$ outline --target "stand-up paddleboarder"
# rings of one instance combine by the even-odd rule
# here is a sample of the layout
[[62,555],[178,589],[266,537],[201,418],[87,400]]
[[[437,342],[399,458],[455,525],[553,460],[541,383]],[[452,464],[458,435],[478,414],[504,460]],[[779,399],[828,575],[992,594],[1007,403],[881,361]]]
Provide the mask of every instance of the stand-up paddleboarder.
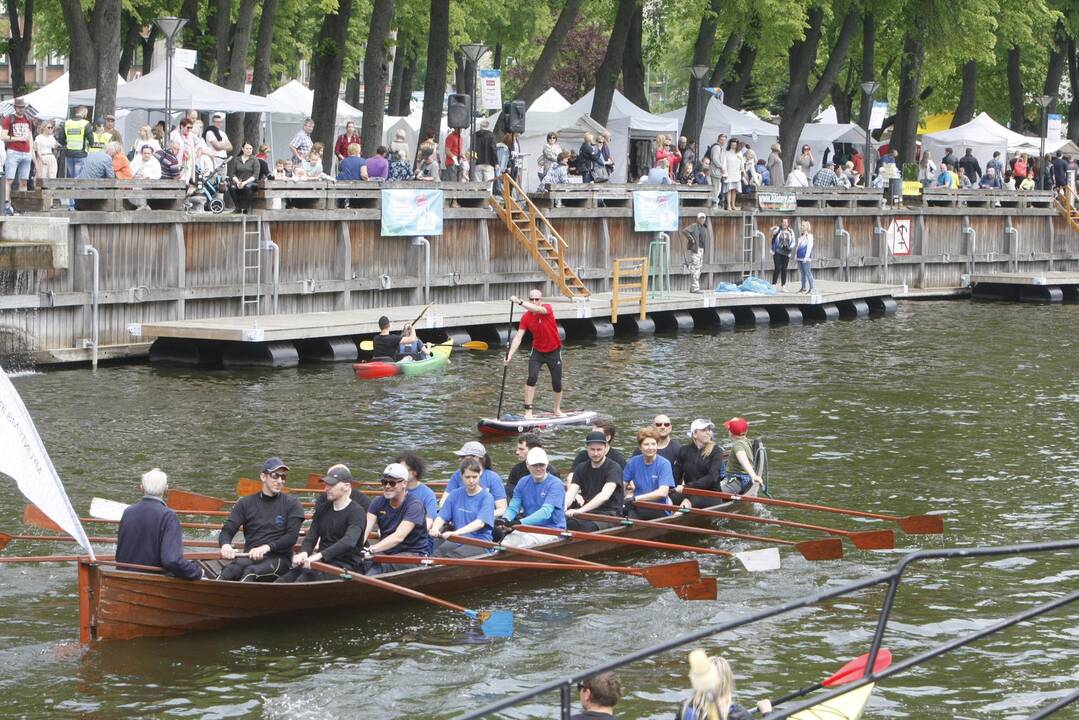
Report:
[[543,302],[541,290],[531,289],[527,302],[511,295],[511,301],[527,311],[522,317],[503,363],[507,366],[520,346],[525,331],[531,331],[533,340],[532,349],[529,358],[529,367],[524,394],[524,418],[533,419],[533,403],[540,370],[546,364],[550,371],[553,394],[553,414],[557,416],[565,416],[561,409],[562,387],[562,359],[561,355],[562,343],[560,339],[556,320],[551,304]]

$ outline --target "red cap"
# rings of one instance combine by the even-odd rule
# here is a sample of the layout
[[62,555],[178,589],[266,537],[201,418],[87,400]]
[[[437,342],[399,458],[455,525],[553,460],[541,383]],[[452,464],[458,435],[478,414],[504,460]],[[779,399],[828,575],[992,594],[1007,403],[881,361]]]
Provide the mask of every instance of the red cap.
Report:
[[748,429],[748,423],[744,418],[736,417],[729,420],[724,423],[725,427],[732,433],[736,435],[743,435],[747,433]]

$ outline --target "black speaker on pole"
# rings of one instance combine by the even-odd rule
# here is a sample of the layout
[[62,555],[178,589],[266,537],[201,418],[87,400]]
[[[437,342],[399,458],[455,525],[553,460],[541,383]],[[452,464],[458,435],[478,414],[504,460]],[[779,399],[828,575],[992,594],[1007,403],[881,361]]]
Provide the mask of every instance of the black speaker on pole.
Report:
[[518,100],[504,103],[502,112],[503,124],[507,132],[518,134],[525,132],[525,123],[526,107],[524,101]]
[[450,128],[469,128],[471,111],[469,96],[464,94],[449,94],[447,98],[447,123]]

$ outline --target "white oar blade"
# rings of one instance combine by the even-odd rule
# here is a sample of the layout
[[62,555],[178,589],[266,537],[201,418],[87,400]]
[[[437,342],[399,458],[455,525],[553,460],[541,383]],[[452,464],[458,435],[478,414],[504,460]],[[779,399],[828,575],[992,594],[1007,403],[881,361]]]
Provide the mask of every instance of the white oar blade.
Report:
[[773,547],[764,549],[749,551],[738,553],[735,556],[749,572],[754,572],[772,571],[779,569],[781,565],[780,560],[780,556],[778,548]]
[[120,521],[123,512],[128,506],[122,503],[106,499],[96,497],[91,500],[90,513],[91,517],[99,519]]

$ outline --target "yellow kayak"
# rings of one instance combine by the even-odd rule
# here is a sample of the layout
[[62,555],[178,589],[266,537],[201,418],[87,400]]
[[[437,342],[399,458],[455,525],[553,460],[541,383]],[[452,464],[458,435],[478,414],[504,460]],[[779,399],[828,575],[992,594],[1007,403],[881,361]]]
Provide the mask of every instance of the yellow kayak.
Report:
[[792,720],[859,720],[862,716],[864,710],[874,689],[874,684],[871,683],[810,708],[790,716]]

